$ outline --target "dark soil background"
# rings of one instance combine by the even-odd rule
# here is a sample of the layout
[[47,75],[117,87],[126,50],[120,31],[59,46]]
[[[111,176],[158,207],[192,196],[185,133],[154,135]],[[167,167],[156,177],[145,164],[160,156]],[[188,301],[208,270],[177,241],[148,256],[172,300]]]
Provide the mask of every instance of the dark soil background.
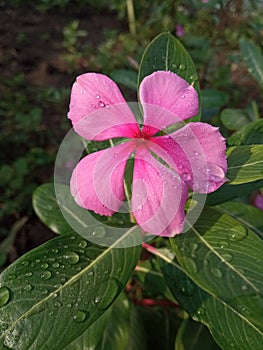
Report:
[[[88,35],[83,39],[83,43],[95,51],[98,44],[102,42],[105,31],[114,29],[118,31],[127,30],[127,26],[116,18],[115,14],[106,11],[100,12],[88,7],[82,8],[70,6],[42,11],[37,10],[31,6],[10,7],[6,5],[0,8],[0,66],[1,74],[0,93],[5,93],[8,88],[3,82],[22,73],[25,77],[26,83],[31,89],[32,95],[26,95],[34,104],[34,89],[49,87],[60,88],[69,88],[77,75],[89,70],[89,62],[84,58],[78,62],[78,70],[74,71],[63,58],[66,53],[63,43],[63,28],[73,20],[79,20],[79,29],[87,31]],[[8,254],[7,265],[26,252],[55,236],[49,229],[40,222],[31,209],[29,214],[25,213],[28,218],[27,222],[17,235],[15,241]],[[41,127],[45,129],[51,128],[56,130],[56,140],[54,140],[53,151],[57,148],[71,125],[66,119],[69,97],[62,108],[50,103],[44,104],[43,116]],[[38,179],[39,184],[50,181],[53,171],[53,163],[41,170]],[[14,218],[10,217],[5,219],[3,225],[10,227]],[[7,144],[1,152],[14,153],[15,149],[9,148]],[[17,219],[24,213],[19,213]]]

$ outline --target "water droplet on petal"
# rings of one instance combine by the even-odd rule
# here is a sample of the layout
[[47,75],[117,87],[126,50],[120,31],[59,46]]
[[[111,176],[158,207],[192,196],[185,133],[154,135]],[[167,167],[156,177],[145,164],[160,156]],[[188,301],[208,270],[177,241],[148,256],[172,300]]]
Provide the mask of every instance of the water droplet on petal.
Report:
[[9,288],[5,287],[7,286],[2,286],[0,289],[0,307],[2,307],[7,304],[10,298],[10,292]]
[[51,272],[47,270],[48,271],[44,271],[41,275],[41,277],[40,275],[41,279],[46,280],[50,279],[52,275],[52,273]]
[[98,106],[103,108],[104,107],[106,106],[104,102],[102,101],[98,101]]
[[182,94],[181,97],[181,99],[184,99],[186,97],[185,94]]
[[184,181],[188,181],[191,180],[191,174],[187,172],[183,172],[185,173],[182,173],[182,178]]
[[69,264],[74,264],[78,263],[79,259],[79,255],[77,253],[73,252],[69,252],[65,254],[64,253],[63,258],[66,259]]
[[115,153],[114,156],[114,158],[117,158],[118,156],[119,155]]
[[73,320],[78,323],[84,322],[86,318],[86,312],[78,310],[74,313],[73,318]]
[[224,170],[220,167],[214,164],[210,163],[208,163],[207,166],[207,171],[209,179],[216,182],[222,181],[225,177],[225,175]]
[[94,104],[91,105],[92,108],[96,108],[96,105]]
[[96,98],[99,99],[100,97],[99,93],[98,95],[97,93]]

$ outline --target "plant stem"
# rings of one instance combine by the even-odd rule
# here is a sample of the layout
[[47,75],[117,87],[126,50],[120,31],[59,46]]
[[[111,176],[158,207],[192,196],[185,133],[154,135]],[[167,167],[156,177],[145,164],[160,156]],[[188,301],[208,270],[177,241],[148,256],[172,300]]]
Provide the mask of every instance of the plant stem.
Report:
[[128,17],[129,29],[131,34],[135,36],[136,34],[136,22],[134,8],[133,0],[126,0],[127,13]]

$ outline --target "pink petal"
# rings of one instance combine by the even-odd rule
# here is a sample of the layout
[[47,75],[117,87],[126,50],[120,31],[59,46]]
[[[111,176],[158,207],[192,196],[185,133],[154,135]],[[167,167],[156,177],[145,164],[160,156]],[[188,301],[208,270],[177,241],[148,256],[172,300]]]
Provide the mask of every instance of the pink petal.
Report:
[[195,123],[190,123],[172,134],[164,136],[151,138],[152,143],[150,144],[149,148],[165,160],[168,164],[174,168],[180,173],[181,177],[188,185],[193,190],[200,193],[209,193],[214,191],[224,184],[227,180],[225,176],[227,170],[226,149],[225,141],[218,129],[206,123],[197,122]]
[[134,166],[134,171],[132,191],[132,206],[134,214],[138,224],[143,230],[152,234],[171,237],[178,233],[182,232],[185,218],[184,209],[188,194],[186,186],[177,173],[166,167],[152,157],[148,150],[144,146],[137,148]]
[[194,116],[198,113],[199,105],[198,95],[195,89],[175,73],[164,71],[157,71],[144,78],[140,86],[140,100],[143,106],[144,114],[144,124],[147,126],[142,130],[148,132],[148,135],[153,135],[156,131],[164,129],[166,127]]
[[103,140],[116,137],[133,137],[134,133],[138,133],[138,126],[134,116],[124,99],[117,85],[111,79],[104,75],[95,73],[87,73],[77,77],[76,81],[73,85],[71,94],[70,107],[68,116],[72,121],[73,127],[78,134],[88,140]]
[[126,163],[126,162],[134,148],[131,143],[128,142],[123,144],[90,154],[81,160],[76,167],[73,172],[70,184],[71,192],[75,199],[78,205],[87,209],[92,210],[96,213],[103,215],[110,216],[119,209],[124,199],[124,190],[123,179]]

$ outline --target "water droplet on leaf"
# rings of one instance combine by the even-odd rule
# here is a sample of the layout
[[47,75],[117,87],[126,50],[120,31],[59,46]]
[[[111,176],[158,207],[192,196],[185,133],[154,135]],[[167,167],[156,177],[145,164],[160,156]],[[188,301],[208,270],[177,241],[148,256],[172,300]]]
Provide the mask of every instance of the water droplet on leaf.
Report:
[[47,280],[51,278],[52,274],[50,271],[44,271],[41,275],[41,279],[46,280]]
[[73,318],[73,320],[78,323],[84,322],[86,318],[86,313],[83,311],[78,310],[74,313]]
[[211,268],[210,271],[213,276],[219,279],[221,279],[223,277],[223,273],[222,272],[219,268]]
[[69,264],[74,264],[78,263],[79,259],[79,255],[77,253],[73,252],[69,252],[65,254],[64,253],[63,258],[66,259]]
[[10,298],[10,292],[9,288],[5,287],[7,286],[2,286],[0,289],[0,307],[2,307],[7,304]]

